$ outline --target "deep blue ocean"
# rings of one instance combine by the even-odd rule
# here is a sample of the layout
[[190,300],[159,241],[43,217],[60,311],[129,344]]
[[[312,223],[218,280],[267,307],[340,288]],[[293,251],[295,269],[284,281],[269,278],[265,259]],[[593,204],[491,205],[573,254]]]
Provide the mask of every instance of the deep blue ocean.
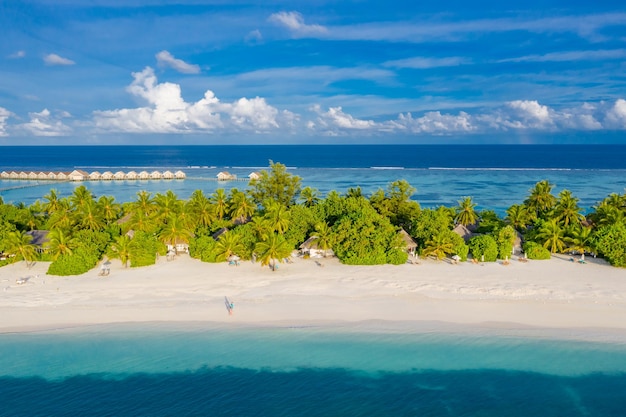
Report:
[[[244,328],[207,324],[168,325],[148,324],[98,326],[15,334],[0,334],[0,416],[468,416],[626,416],[626,343],[622,334],[616,339],[581,342],[566,332],[467,332],[438,325],[406,327],[380,323],[366,330],[360,325],[291,328],[275,327]],[[131,201],[139,190],[164,193],[169,188],[185,199],[197,188],[209,193],[220,187],[245,189],[246,181],[215,182],[216,173],[226,170],[241,177],[267,167],[270,159],[284,164],[306,184],[326,192],[360,186],[367,194],[397,179],[407,179],[417,190],[413,198],[423,206],[453,205],[464,196],[472,196],[479,207],[503,212],[510,205],[522,202],[535,182],[546,179],[555,184],[555,193],[568,188],[580,199],[580,205],[587,210],[610,193],[623,193],[626,186],[626,146],[409,146],[322,146],[77,147],[0,147],[0,170],[121,170],[182,169],[188,176],[187,180],[84,182],[97,195],[113,195],[120,201]],[[0,181],[0,195],[5,202],[33,203],[54,188],[68,196],[79,183]]]
[[[610,193],[624,193],[626,186],[626,146],[613,145],[312,145],[260,146],[180,146],[0,147],[0,170],[70,171],[76,168],[90,172],[95,171],[182,170],[188,175],[185,181],[108,181],[84,183],[97,195],[113,195],[119,202],[134,200],[138,191],[163,192],[172,189],[180,198],[188,198],[194,190],[201,189],[209,194],[220,188],[246,188],[246,181],[216,182],[216,175],[222,170],[246,179],[250,173],[268,167],[270,160],[286,165],[290,172],[301,177],[303,185],[316,188],[324,195],[332,190],[342,193],[353,187],[360,186],[366,195],[399,179],[405,179],[417,190],[413,198],[425,207],[453,206],[465,196],[472,196],[480,209],[493,209],[502,214],[511,204],[521,203],[536,182],[547,179],[555,185],[554,194],[568,188],[580,201],[580,206],[587,211]],[[29,182],[0,180],[0,196],[7,202],[31,204],[54,188],[63,196],[69,195],[80,183]]]

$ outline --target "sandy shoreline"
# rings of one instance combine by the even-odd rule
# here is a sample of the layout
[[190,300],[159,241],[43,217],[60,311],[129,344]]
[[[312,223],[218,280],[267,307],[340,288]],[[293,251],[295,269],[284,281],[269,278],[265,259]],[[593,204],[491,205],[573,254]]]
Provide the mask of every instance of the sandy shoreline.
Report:
[[[57,277],[44,275],[49,264],[39,263],[30,270],[20,263],[0,268],[0,333],[113,323],[182,322],[212,323],[236,326],[274,323],[297,325],[344,322],[353,323],[373,321],[382,323],[439,322],[496,329],[555,328],[583,339],[602,337],[605,333],[612,339],[626,339],[626,270],[610,267],[600,260],[590,259],[584,266],[562,255],[547,261],[475,264],[463,263],[456,265],[422,259],[419,265],[343,266],[335,258],[317,260],[324,266],[318,266],[315,261],[296,258],[292,264],[282,264],[276,272],[247,261],[236,267],[225,264],[206,264],[181,254],[174,262],[161,259],[157,265],[136,269],[124,269],[118,261],[112,261],[110,276],[100,277],[97,268],[81,276]],[[235,303],[234,315],[229,315],[224,304],[225,295]],[[19,278],[29,278],[25,284],[15,284]]]

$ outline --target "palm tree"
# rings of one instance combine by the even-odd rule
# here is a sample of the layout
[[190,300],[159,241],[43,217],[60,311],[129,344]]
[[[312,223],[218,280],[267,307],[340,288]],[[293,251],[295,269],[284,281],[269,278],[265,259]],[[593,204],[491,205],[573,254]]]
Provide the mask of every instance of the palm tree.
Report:
[[326,257],[327,255],[327,251],[332,248],[334,242],[332,230],[326,222],[321,222],[316,225],[315,228],[316,231],[315,240],[317,247],[323,251],[323,256]]
[[157,221],[161,222],[165,222],[169,219],[174,215],[179,214],[182,210],[183,206],[183,202],[179,199],[173,191],[169,190],[165,194],[157,193],[154,200],[156,207],[156,217]]
[[307,186],[302,189],[300,193],[300,198],[305,206],[311,207],[318,203],[320,199],[318,190]]
[[269,225],[272,230],[281,234],[285,233],[289,225],[291,216],[286,206],[277,202],[270,200],[264,204],[266,207],[265,219],[267,220]]
[[137,200],[131,204],[131,211],[136,212],[140,211],[147,216],[151,215],[155,212],[157,208],[155,203],[151,196],[151,193],[145,191],[141,191],[137,193]]
[[218,241],[215,246],[216,260],[219,261],[225,261],[229,259],[233,255],[241,254],[245,249],[241,239],[241,236],[235,233],[231,232],[225,232],[220,236]]
[[117,237],[114,242],[110,247],[108,253],[108,257],[114,259],[120,259],[120,260],[126,269],[129,261],[131,257],[132,245],[132,241],[130,237],[126,234]]
[[106,196],[102,196],[97,200],[97,205],[98,209],[106,223],[106,224],[110,224],[118,219],[119,215],[121,211],[121,206],[115,202],[115,197]]
[[530,190],[530,194],[525,203],[528,208],[529,212],[535,213],[536,217],[541,218],[542,216],[553,208],[556,202],[556,198],[551,193],[553,186],[546,179],[537,183],[534,188]]
[[79,245],[79,241],[75,238],[72,238],[70,234],[61,229],[53,229],[47,234],[48,241],[46,247],[53,260],[57,260],[60,255],[71,255],[74,249]]
[[256,205],[252,201],[247,195],[246,193],[236,190],[238,189],[232,188],[230,198],[228,204],[228,209],[231,219],[236,220],[240,224],[244,223],[253,215],[256,210]]
[[29,269],[33,266],[37,255],[36,253],[35,246],[31,244],[32,236],[22,231],[15,231],[7,234],[5,241],[5,251],[10,254],[14,254],[16,260],[24,260]]
[[525,229],[529,222],[529,217],[527,207],[519,204],[516,204],[509,207],[506,211],[507,215],[505,221],[515,228],[516,230],[520,230]]
[[422,253],[425,256],[435,256],[438,260],[442,260],[449,254],[454,253],[454,245],[451,239],[450,240],[450,235],[444,232],[440,232],[432,237],[431,239],[426,242],[426,245]]
[[570,250],[575,251],[581,254],[588,252],[592,252],[595,250],[594,243],[594,238],[592,230],[590,227],[585,227],[581,225],[578,225],[570,228],[569,235],[563,239],[567,243]]
[[188,243],[190,238],[192,234],[188,227],[182,223],[178,216],[173,214],[168,218],[166,223],[161,231],[158,236],[161,241],[166,244],[172,246],[170,247],[176,248],[177,243],[183,242]]
[[475,224],[478,219],[478,215],[475,210],[476,204],[473,202],[471,197],[464,197],[464,199],[459,201],[459,204],[456,209],[456,213],[455,222],[464,226]]
[[213,207],[208,199],[200,189],[193,192],[187,204],[187,211],[192,215],[193,221],[198,227],[208,227],[215,219],[214,207]]
[[271,230],[269,223],[264,217],[255,216],[249,223],[251,227],[254,234],[259,241],[267,239],[268,236]]
[[548,221],[543,222],[536,236],[537,241],[542,242],[543,247],[547,249],[552,253],[559,253],[563,252],[566,246],[564,240],[564,230],[555,218]]
[[86,186],[82,185],[74,189],[73,193],[70,197],[70,201],[74,209],[80,210],[87,204],[90,202],[93,202],[93,195],[89,189],[88,190]]
[[269,265],[273,272],[276,270],[276,259],[280,262],[291,254],[291,249],[288,243],[283,236],[275,233],[272,233],[268,235],[267,239],[257,243],[255,247],[255,251],[257,254],[262,266]]
[[210,200],[215,210],[215,213],[218,219],[221,220],[223,219],[228,210],[227,196],[224,190],[220,188],[215,191],[212,195]]
[[103,229],[105,225],[104,219],[103,219],[98,206],[93,200],[86,200],[75,214],[77,217],[77,223],[82,227],[86,229],[94,231],[98,231]]
[[44,205],[44,209],[48,215],[51,215],[57,211],[60,207],[58,193],[56,189],[51,189],[49,193],[43,197],[47,201]]
[[59,200],[59,201],[57,210],[51,215],[47,223],[49,229],[53,229],[57,228],[69,230],[74,224],[75,219],[71,212],[69,200],[65,199]]
[[148,215],[142,210],[132,212],[131,216],[124,229],[125,230],[131,230],[147,232],[151,231],[155,229],[156,225],[154,218]]
[[559,194],[559,198],[554,209],[555,218],[566,227],[570,225],[579,225],[584,218],[584,217],[580,212],[580,208],[578,205],[578,198],[574,197],[569,190],[564,190]]

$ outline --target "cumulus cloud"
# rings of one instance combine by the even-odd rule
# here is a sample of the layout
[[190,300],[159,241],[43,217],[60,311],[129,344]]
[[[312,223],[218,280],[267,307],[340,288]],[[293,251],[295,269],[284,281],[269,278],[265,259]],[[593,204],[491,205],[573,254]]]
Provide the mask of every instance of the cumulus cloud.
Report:
[[341,107],[331,107],[325,112],[322,111],[320,106],[316,105],[310,109],[314,112],[318,114],[317,121],[309,121],[307,125],[309,129],[320,130],[327,134],[335,135],[340,133],[341,131],[360,130],[360,131],[373,129],[380,126],[375,122],[371,120],[363,120],[355,118],[351,115],[344,112]]
[[162,67],[168,67],[173,69],[181,73],[190,74],[196,74],[200,73],[200,67],[197,65],[187,63],[180,59],[175,58],[171,53],[166,50],[164,50],[156,54],[157,64]]
[[46,65],[57,66],[68,66],[73,65],[76,63],[75,62],[69,59],[65,58],[53,53],[47,55],[45,55],[43,59]]
[[442,114],[438,111],[424,113],[422,117],[414,118],[411,113],[404,114],[400,114],[397,120],[389,122],[389,125],[393,127],[397,130],[406,131],[412,133],[445,134],[464,132],[470,132],[476,129],[472,122],[472,117],[465,112],[461,112],[457,115],[447,114]]
[[29,122],[18,125],[18,128],[25,131],[30,134],[36,136],[64,136],[71,132],[70,128],[62,122],[61,118],[68,117],[70,115],[66,112],[61,112],[54,117],[48,109],[45,109],[40,112],[33,112],[29,113],[30,120]]
[[6,125],[7,119],[13,115],[11,112],[6,109],[2,107],[0,107],[0,136],[7,136],[6,129]]
[[247,130],[262,132],[282,127],[294,117],[287,111],[280,112],[269,104],[262,98],[242,98],[232,103],[223,103],[208,89],[201,100],[193,103],[186,102],[182,97],[180,86],[174,83],[165,82],[159,83],[152,68],[146,67],[143,71],[132,74],[134,79],[126,91],[135,96],[141,98],[148,104],[144,107],[94,112],[94,122],[97,128],[107,131],[116,131],[142,133],[179,133],[208,132],[220,129]]
[[606,123],[609,128],[622,129],[626,129],[626,100],[622,99],[618,99],[613,106],[607,113],[606,119]]
[[276,23],[289,29],[294,35],[303,36],[322,34],[327,33],[328,30],[323,26],[315,24],[305,24],[303,16],[298,12],[292,11],[290,12],[279,12],[271,15],[268,20],[271,22]]

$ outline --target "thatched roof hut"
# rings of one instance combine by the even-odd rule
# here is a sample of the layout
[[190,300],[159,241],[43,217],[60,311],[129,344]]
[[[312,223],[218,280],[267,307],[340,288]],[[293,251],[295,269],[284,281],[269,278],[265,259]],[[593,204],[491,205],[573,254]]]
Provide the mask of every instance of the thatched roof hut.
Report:
[[138,174],[138,178],[144,180],[144,179],[148,179],[150,178],[150,174],[146,171],[142,171]]
[[468,242],[474,235],[467,227],[461,224],[459,224],[453,229],[453,233],[454,232],[463,238],[465,242]]
[[100,180],[101,178],[101,173],[98,171],[94,171],[89,174],[89,179],[92,180]]
[[405,245],[405,248],[408,253],[413,254],[415,251],[418,245],[417,244],[413,239],[404,229],[400,229],[399,233]]

